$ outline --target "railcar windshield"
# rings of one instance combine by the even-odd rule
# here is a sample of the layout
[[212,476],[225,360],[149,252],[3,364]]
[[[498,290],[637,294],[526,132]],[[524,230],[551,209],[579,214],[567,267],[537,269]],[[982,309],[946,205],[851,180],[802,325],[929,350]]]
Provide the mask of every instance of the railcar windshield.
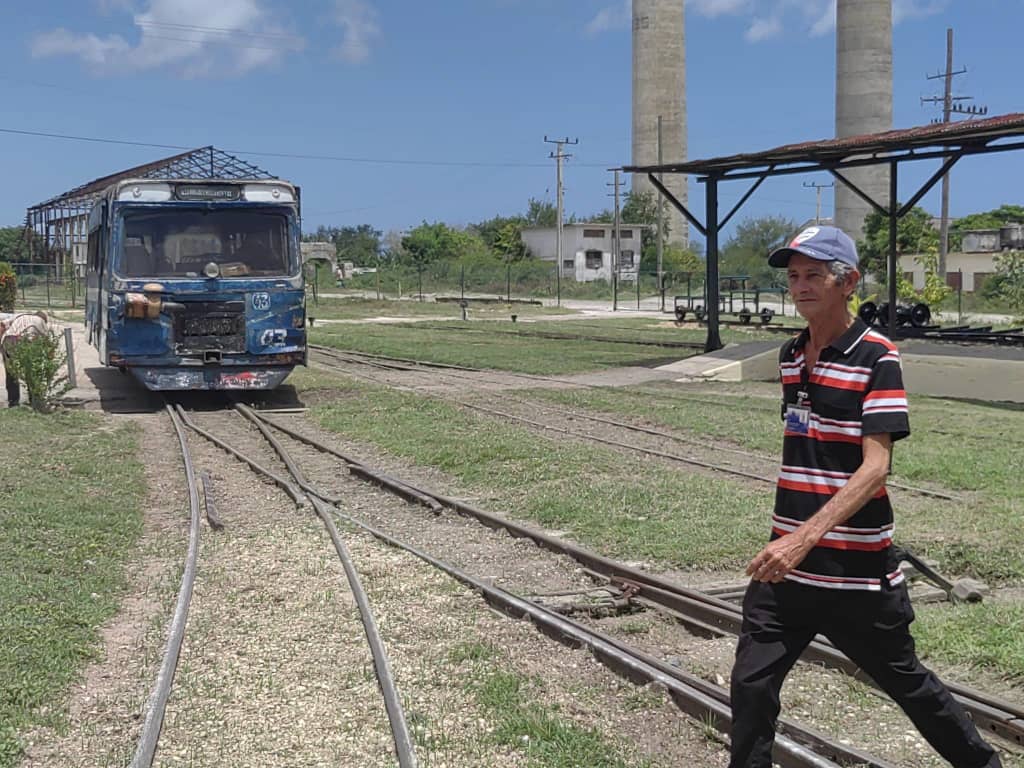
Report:
[[211,262],[217,265],[216,274],[222,277],[285,276],[291,274],[294,261],[289,238],[287,210],[215,210],[205,209],[128,210],[123,213],[123,227],[116,271],[123,277],[190,278],[203,276]]

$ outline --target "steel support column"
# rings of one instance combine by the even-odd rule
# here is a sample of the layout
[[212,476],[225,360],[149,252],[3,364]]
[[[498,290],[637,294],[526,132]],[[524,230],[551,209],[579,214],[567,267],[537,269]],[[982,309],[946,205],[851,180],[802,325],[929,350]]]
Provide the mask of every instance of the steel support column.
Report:
[[888,292],[889,296],[888,319],[888,336],[893,339],[896,327],[897,304],[897,231],[900,207],[897,199],[898,189],[898,180],[897,176],[898,162],[893,160],[890,164],[889,202],[888,220],[889,224],[889,252],[888,273],[889,279]]
[[719,252],[718,189],[719,177],[713,175],[706,178],[706,259],[707,329],[707,338],[705,344],[705,352],[711,352],[722,348],[719,327]]

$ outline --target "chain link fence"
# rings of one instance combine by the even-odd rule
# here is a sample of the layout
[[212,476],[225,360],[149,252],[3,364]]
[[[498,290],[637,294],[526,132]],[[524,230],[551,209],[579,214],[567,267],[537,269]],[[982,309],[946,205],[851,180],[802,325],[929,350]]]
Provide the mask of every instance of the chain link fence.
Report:
[[76,272],[75,268],[57,264],[21,262],[10,262],[16,276],[16,308],[33,309],[43,308],[50,309],[70,309],[83,308],[85,299],[85,279]]
[[355,269],[353,276],[337,279],[327,266],[321,265],[307,275],[314,298],[340,290],[355,291],[381,299],[414,298],[436,301],[470,299],[478,300],[529,301],[551,305],[563,300],[588,300],[603,301],[624,309],[641,306],[646,309],[659,308],[671,312],[675,295],[680,292],[697,298],[703,296],[703,273],[665,273],[661,282],[654,271],[623,271],[617,276],[608,269],[584,280],[577,280],[575,273],[558,275],[555,263],[547,261],[525,260],[500,264],[491,262],[471,263],[456,261],[437,261],[419,268],[415,265],[383,263],[372,269]]

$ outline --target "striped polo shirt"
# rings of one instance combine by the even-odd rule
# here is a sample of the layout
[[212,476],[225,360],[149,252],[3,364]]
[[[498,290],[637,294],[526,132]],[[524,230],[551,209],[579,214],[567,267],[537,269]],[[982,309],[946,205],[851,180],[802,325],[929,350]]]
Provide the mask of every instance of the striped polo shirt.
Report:
[[[771,540],[790,533],[824,506],[862,464],[862,435],[889,433],[894,442],[909,435],[908,406],[898,350],[890,340],[858,319],[841,337],[822,350],[812,372],[805,366],[804,347],[810,335],[807,329],[781,347],[780,370],[783,393],[783,422],[787,407],[801,402],[810,409],[806,434],[785,430],[783,445],[783,462],[778,479]],[[880,591],[885,580],[894,587],[904,578],[888,556],[894,530],[893,511],[884,486],[852,517],[826,534],[786,580],[831,589]]]

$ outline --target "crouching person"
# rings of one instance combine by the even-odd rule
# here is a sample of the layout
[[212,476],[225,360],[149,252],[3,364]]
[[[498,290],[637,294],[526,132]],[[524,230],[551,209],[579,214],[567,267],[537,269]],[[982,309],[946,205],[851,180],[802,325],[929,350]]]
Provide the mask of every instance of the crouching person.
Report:
[[40,311],[35,313],[23,313],[4,316],[0,316],[0,356],[3,362],[5,374],[5,384],[7,393],[8,407],[14,407],[20,405],[20,382],[14,372],[10,356],[14,349],[20,341],[42,335],[48,332],[48,318],[45,312]]

